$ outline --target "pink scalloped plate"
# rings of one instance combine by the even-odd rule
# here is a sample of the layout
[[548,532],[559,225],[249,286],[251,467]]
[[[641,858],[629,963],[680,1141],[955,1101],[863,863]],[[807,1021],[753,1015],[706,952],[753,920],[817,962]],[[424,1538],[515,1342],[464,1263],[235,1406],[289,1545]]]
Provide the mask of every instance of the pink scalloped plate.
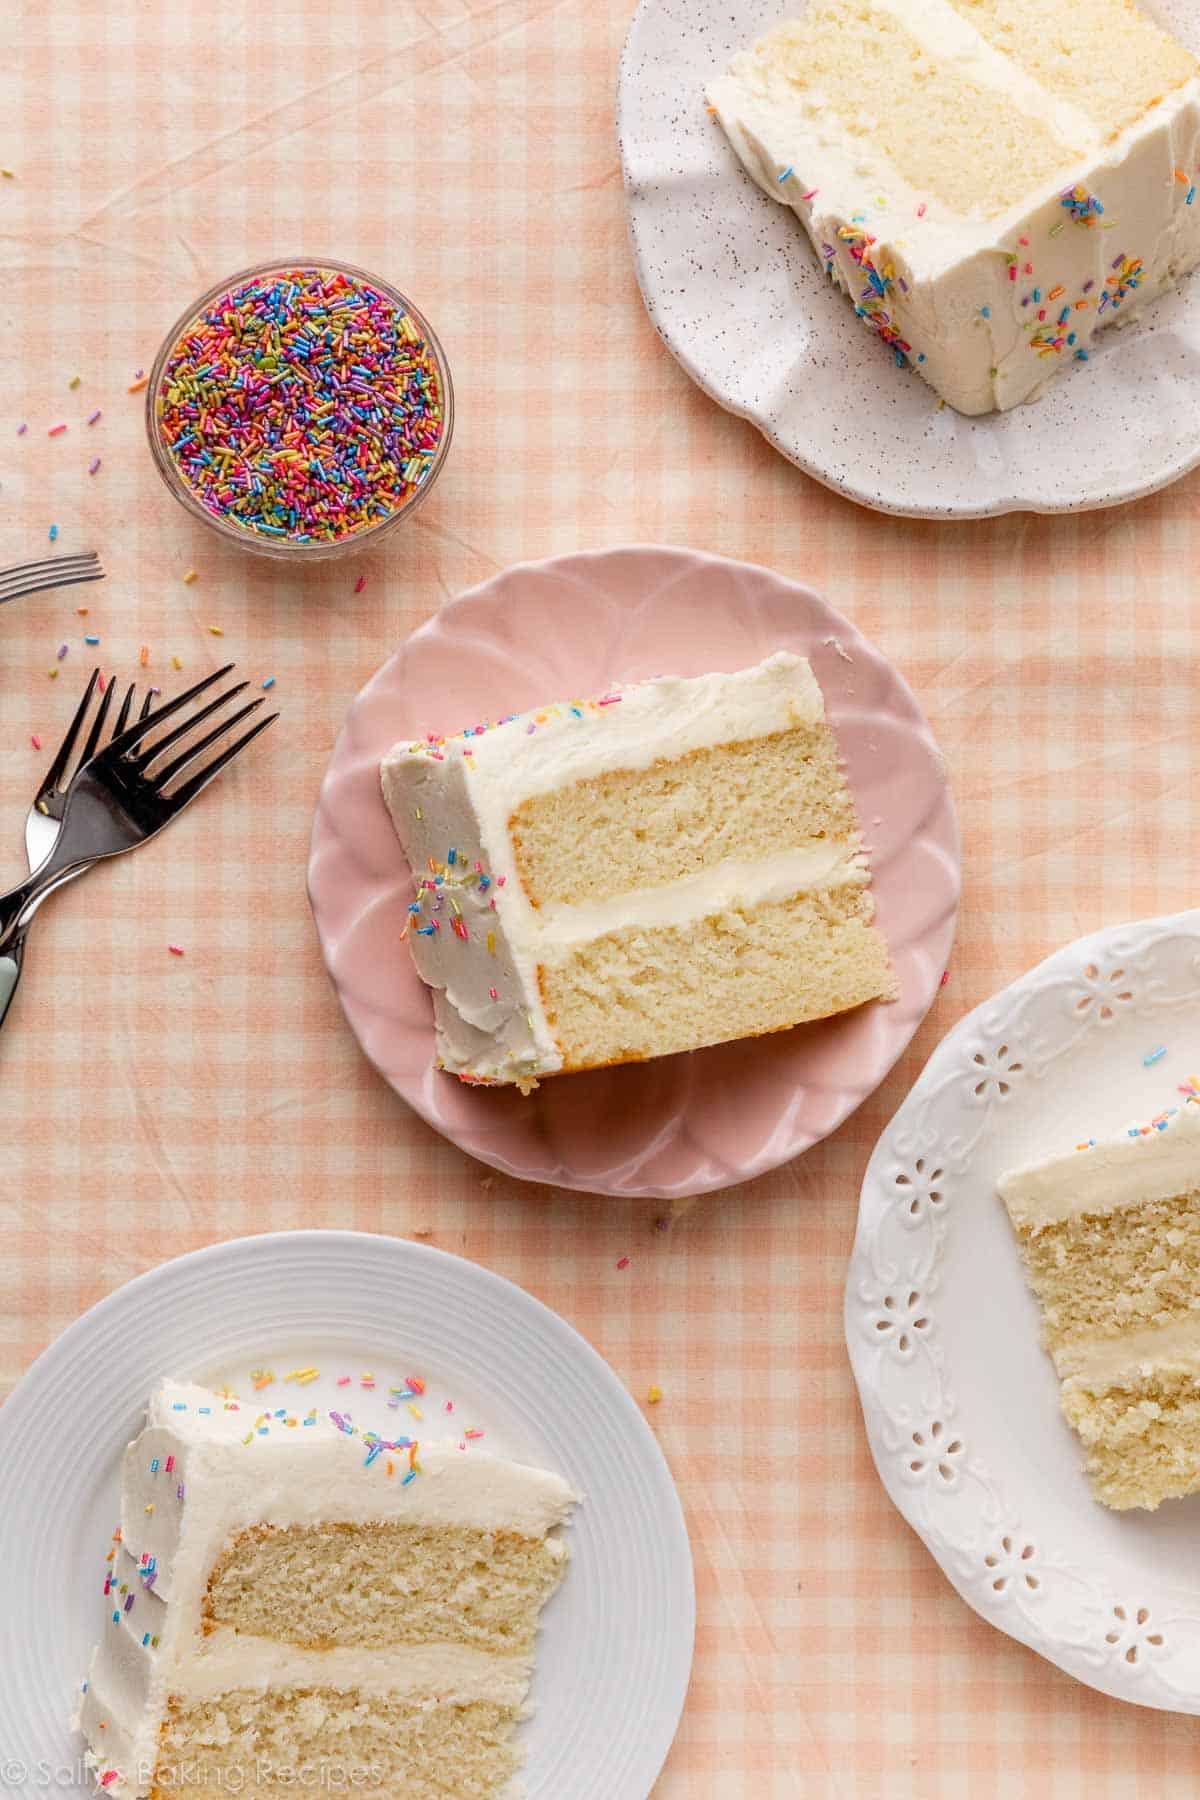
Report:
[[[516,1177],[610,1195],[683,1197],[750,1179],[794,1157],[831,1132],[876,1088],[910,1040],[935,996],[952,942],[960,882],[958,831],[941,757],[912,692],[887,660],[820,597],[768,570],[678,548],[630,547],[515,566],[449,603],[403,644],[356,698],[336,743],[318,801],[309,864],[309,891],[323,953],[347,1018],[364,1051],[397,1093],[440,1133],[474,1157]],[[400,939],[413,885],[381,797],[377,765],[393,742],[666,672],[687,676],[748,666],[779,648],[803,654],[813,663],[846,764],[872,866],[877,912],[900,981],[900,999],[774,1035],[644,1063],[545,1080],[528,1099],[514,1089],[467,1087],[435,1068],[432,1003]]]

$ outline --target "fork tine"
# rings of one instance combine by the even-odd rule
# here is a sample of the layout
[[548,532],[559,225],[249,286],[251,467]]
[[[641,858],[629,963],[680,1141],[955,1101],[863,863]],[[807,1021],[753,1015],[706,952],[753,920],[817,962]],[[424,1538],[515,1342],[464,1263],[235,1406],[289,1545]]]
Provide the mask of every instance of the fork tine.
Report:
[[111,706],[111,702],[115,691],[115,681],[110,679],[104,691],[103,697],[94,717],[85,745],[80,757],[79,767],[91,760],[95,753],[98,745],[102,728]]
[[0,580],[5,580],[11,577],[21,577],[50,568],[64,569],[76,565],[93,565],[99,562],[99,553],[95,551],[88,551],[41,558],[26,564],[14,565],[0,571]]
[[47,793],[58,789],[62,782],[62,777],[69,762],[80,730],[88,709],[100,672],[97,667],[92,673],[83,697],[42,784],[42,793]]
[[145,720],[150,712],[153,702],[155,689],[150,688],[147,693],[143,701],[139,714],[139,720]]
[[40,556],[36,562],[26,563],[15,563],[11,569],[0,569],[0,581],[24,581],[33,576],[57,569],[65,574],[74,574],[81,569],[97,569],[99,565],[99,551],[77,551],[69,556]]
[[159,740],[146,748],[137,760],[139,767],[144,770],[174,744],[191,733],[196,727],[249,686],[248,680],[237,684],[225,693],[218,696]]
[[56,574],[46,575],[37,580],[6,587],[0,587],[0,604],[23,597],[30,594],[48,589],[61,588],[103,578],[104,571],[98,567],[91,572],[74,574],[67,576]]
[[135,684],[130,684],[127,690],[113,728],[113,736],[119,735],[125,727],[135,694]]
[[167,797],[176,810],[182,808],[215,778],[217,774],[259,735],[269,727],[278,717],[276,712],[256,724],[238,740],[218,755],[207,768],[201,770],[172,795]]
[[230,672],[236,666],[231,663],[212,673],[183,693],[141,718],[112,741],[110,749],[119,755],[125,754],[136,746],[147,733]]
[[151,779],[155,787],[162,789],[180,772],[227,732],[254,713],[264,703],[263,698],[254,700],[218,724],[196,743],[187,747],[164,768],[156,772]]

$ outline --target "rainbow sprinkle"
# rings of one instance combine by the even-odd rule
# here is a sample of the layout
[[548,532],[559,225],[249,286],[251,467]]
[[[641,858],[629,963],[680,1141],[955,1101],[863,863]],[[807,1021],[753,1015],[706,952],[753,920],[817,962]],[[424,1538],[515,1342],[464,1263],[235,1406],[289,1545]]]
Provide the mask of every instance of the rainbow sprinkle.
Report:
[[1142,258],[1129,258],[1122,253],[1111,264],[1113,272],[1106,279],[1106,284],[1112,293],[1103,297],[1099,310],[1103,311],[1106,304],[1110,299],[1114,309],[1118,308],[1129,292],[1139,287],[1144,272]]
[[[493,884],[493,878],[478,859],[472,861],[451,847],[444,862],[439,863],[432,856],[428,860],[428,875],[420,878],[417,884],[417,896],[408,906],[409,917],[401,934],[402,942],[412,931],[421,936],[432,937],[441,933],[443,905],[448,905],[452,916],[449,921],[451,933],[462,941],[470,941],[470,930],[457,897],[459,893],[473,892],[485,898]],[[414,1378],[409,1378],[409,1384],[417,1394],[424,1391]],[[494,933],[489,931],[487,937],[489,952],[494,953]],[[489,909],[495,909],[494,897],[489,904]],[[503,886],[503,877],[494,884]]]
[[912,345],[904,339],[893,321],[889,307],[889,298],[895,286],[895,267],[889,263],[882,269],[877,269],[869,253],[876,240],[855,222],[838,228],[838,238],[846,245],[848,253],[866,277],[866,283],[855,306],[856,315],[863,319],[892,350],[898,365],[903,365],[905,357],[911,353]]
[[370,282],[333,269],[296,267],[249,279],[224,293],[186,327],[167,359],[155,404],[161,440],[186,488],[207,511],[255,534],[302,544],[338,541],[378,525],[404,508],[427,480],[436,462],[446,420],[440,361],[410,316]]
[[1061,206],[1068,211],[1074,224],[1090,227],[1104,212],[1104,207],[1096,196],[1089,194],[1082,186],[1075,186],[1065,191],[1061,198]]

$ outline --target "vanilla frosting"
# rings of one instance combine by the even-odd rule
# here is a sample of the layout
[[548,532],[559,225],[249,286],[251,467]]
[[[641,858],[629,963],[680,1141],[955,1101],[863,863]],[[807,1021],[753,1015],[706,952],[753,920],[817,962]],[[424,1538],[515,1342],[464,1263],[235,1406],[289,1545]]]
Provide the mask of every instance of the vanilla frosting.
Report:
[[[295,1683],[444,1700],[487,1699],[514,1709],[523,1704],[532,1671],[531,1661],[452,1644],[309,1650],[221,1627],[201,1632],[201,1608],[212,1566],[235,1533],[250,1527],[386,1521],[509,1531],[539,1539],[566,1519],[577,1498],[560,1476],[453,1446],[421,1443],[417,1478],[404,1482],[410,1460],[407,1439],[385,1443],[338,1412],[264,1412],[253,1401],[236,1401],[197,1386],[165,1381],[150,1400],[146,1427],[126,1451],[122,1467],[121,1526],[105,1588],[108,1622],[92,1659],[78,1717],[98,1778],[115,1770],[104,1791],[132,1799],[149,1791],[167,1698],[204,1699],[231,1689]],[[565,1558],[565,1547],[551,1538],[551,1547]]]
[[[1191,185],[1200,156],[1200,79],[1192,79],[1151,107],[1134,125],[1112,136],[995,50],[947,0],[875,0],[918,41],[982,88],[1050,126],[1064,144],[1063,167],[1055,178],[1003,213],[963,215],[913,188],[893,166],[881,144],[855,137],[822,105],[820,95],[793,87],[766,40],[740,55],[708,88],[708,99],[748,173],[771,198],[795,209],[827,271],[901,363],[911,364],[947,402],[968,415],[1008,408],[1039,393],[1047,378],[1087,355],[1094,333],[1157,296],[1200,259],[1200,208]],[[1066,198],[1078,188],[1087,205],[1074,210]]]
[[1057,1372],[1066,1385],[1074,1378],[1082,1388],[1135,1385],[1140,1377],[1177,1373],[1200,1375],[1200,1315],[1177,1318],[1158,1326],[1150,1326],[1105,1337],[1094,1336],[1060,1344],[1052,1352]]
[[[432,989],[441,1066],[470,1079],[513,1081],[559,1070],[564,1062],[541,999],[538,972],[583,940],[633,925],[672,925],[706,916],[736,901],[779,898],[806,888],[867,881],[865,862],[856,846],[783,848],[777,856],[751,863],[732,858],[687,877],[593,901],[533,907],[517,876],[509,820],[524,800],[615,770],[647,769],[660,760],[824,721],[824,700],[807,661],[780,651],[753,668],[692,678],[665,677],[617,689],[590,701],[564,701],[454,735],[398,743],[382,762],[383,794],[415,877],[452,903],[433,927],[433,911],[415,902],[408,936],[418,972]],[[431,864],[444,872],[440,879],[426,874]]]
[[1188,1103],[1153,1127],[1130,1130],[1124,1137],[1098,1143],[1004,1175],[997,1189],[1016,1228],[1034,1232],[1082,1215],[1103,1215],[1124,1208],[1173,1198],[1200,1190],[1200,1105]]

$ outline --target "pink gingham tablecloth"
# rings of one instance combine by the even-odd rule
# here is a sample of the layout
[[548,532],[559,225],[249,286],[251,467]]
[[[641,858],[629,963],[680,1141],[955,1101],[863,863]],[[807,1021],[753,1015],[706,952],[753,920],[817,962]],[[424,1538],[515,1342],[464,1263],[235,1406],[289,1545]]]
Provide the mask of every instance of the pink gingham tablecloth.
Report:
[[[699,1623],[694,1681],[660,1800],[960,1800],[1192,1796],[1200,1776],[1198,1724],[1092,1695],[971,1615],[884,1498],[871,1467],[843,1346],[840,1295],[868,1151],[935,1042],[958,1015],[1061,942],[1107,922],[1184,907],[1195,898],[1200,822],[1195,766],[1197,476],[1133,508],[1050,521],[1022,516],[955,527],[896,521],[855,509],[804,478],[692,388],[648,326],[631,274],[614,129],[614,82],[629,0],[208,0],[11,0],[0,65],[0,213],[0,565],[59,549],[100,548],[110,574],[103,584],[23,601],[0,612],[0,840],[16,880],[24,809],[59,732],[89,667],[88,627],[103,667],[166,682],[234,657],[256,681],[274,674],[282,721],[163,842],[98,872],[50,906],[31,940],[25,986],[0,1047],[0,1392],[80,1310],[132,1275],[187,1249],[249,1231],[334,1225],[425,1237],[518,1281],[583,1330],[640,1398],[656,1383],[664,1399],[648,1413],[682,1491],[697,1566]],[[946,753],[964,828],[966,889],[951,977],[922,1033],[881,1091],[829,1143],[752,1187],[706,1199],[656,1232],[661,1209],[527,1187],[488,1173],[431,1134],[375,1077],[347,1033],[320,962],[303,886],[309,824],[322,769],[347,702],[398,640],[454,593],[513,560],[626,541],[684,543],[766,563],[822,590],[894,659],[919,693]],[[210,283],[254,259],[334,253],[391,277],[430,313],[451,355],[461,408],[453,457],[427,508],[378,555],[297,577],[216,547],[159,488],[142,439],[142,395],[126,391],[179,310]]]

